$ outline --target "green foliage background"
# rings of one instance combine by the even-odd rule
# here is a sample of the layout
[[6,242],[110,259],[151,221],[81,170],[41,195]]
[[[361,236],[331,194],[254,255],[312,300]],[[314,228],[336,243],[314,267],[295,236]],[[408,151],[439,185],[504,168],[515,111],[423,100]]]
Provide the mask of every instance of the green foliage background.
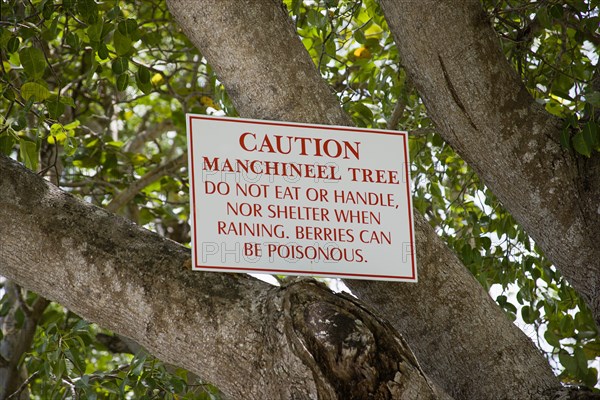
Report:
[[[163,1],[97,2],[93,0],[31,1],[9,0],[1,4],[0,35],[0,151],[17,159],[67,190],[95,204],[108,207],[125,191],[132,199],[115,210],[136,222],[184,244],[189,243],[187,171],[183,162],[166,169],[167,162],[185,159],[185,112],[237,114],[217,77],[174,22]],[[286,5],[311,58],[358,126],[408,130],[410,134],[414,203],[485,288],[491,289],[499,306],[529,333],[546,355],[563,382],[594,387],[598,382],[600,339],[590,313],[584,303],[466,163],[438,135],[406,73],[379,6],[375,0],[285,1]],[[482,0],[482,4],[496,31],[503,50],[535,99],[564,121],[562,144],[583,157],[598,157],[600,141],[597,116],[600,103],[600,74],[598,70],[599,0],[540,1],[512,0]],[[142,352],[136,355],[114,354],[98,341],[97,334],[102,332],[56,304],[49,305],[40,321],[32,348],[21,360],[31,378],[29,389],[33,398],[156,398],[199,399],[218,398],[218,389],[189,377],[187,372],[168,367]],[[16,304],[5,294],[0,312],[4,317]],[[131,192],[133,183],[146,177],[146,186]],[[25,296],[33,303],[36,296],[30,293]]]

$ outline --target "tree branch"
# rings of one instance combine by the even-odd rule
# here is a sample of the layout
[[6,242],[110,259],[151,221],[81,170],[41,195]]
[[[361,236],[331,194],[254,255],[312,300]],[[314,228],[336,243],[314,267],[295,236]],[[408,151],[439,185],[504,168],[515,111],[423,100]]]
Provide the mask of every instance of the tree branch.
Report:
[[32,380],[38,375],[39,371],[35,371],[24,381],[23,382],[16,391],[11,394],[10,396],[6,397],[6,400],[9,400],[18,399],[20,395],[27,387]]
[[472,167],[555,265],[586,300],[600,327],[600,246],[596,245],[600,232],[600,216],[598,212],[600,157],[595,156],[589,161],[581,160],[560,146],[560,121],[546,112],[530,95],[517,74],[510,66],[501,50],[498,40],[478,0],[467,0],[459,8],[452,1],[406,1],[382,0],[381,5],[397,44],[405,67],[422,98],[441,135]]
[[[348,390],[362,390],[366,398],[399,399],[410,393],[418,393],[424,399],[450,399],[427,381],[408,348],[391,328],[355,302],[333,294],[322,285],[304,281],[284,288],[274,287],[246,275],[190,272],[189,249],[137,226],[100,208],[83,202],[60,190],[8,157],[0,156],[0,273],[48,298],[59,302],[82,317],[135,340],[164,361],[182,366],[218,386],[225,394],[234,398],[260,398],[265,399],[306,398],[343,399]],[[323,347],[331,345],[344,351],[336,356],[341,365],[321,366]],[[324,315],[346,324],[340,332],[333,326],[314,325],[315,318]],[[349,374],[344,376],[334,372],[343,366]],[[332,336],[327,339],[321,334],[323,330],[331,330]],[[311,342],[312,346],[301,348],[296,344]]]

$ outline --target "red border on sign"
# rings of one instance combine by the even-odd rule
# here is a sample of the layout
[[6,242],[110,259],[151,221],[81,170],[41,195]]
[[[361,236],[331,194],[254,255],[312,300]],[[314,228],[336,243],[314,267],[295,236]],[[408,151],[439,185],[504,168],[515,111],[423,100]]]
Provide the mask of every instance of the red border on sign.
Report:
[[[328,275],[334,277],[340,276],[373,278],[384,279],[398,279],[415,280],[416,276],[416,270],[412,213],[410,211],[412,207],[411,203],[412,201],[409,180],[408,150],[407,133],[399,131],[395,132],[371,129],[310,124],[252,120],[240,118],[232,118],[196,115],[188,114],[188,126],[190,161],[189,172],[191,176],[192,188],[196,188],[193,170],[194,166],[193,135],[192,123],[194,119],[205,120],[214,120],[226,122],[276,126],[280,126],[339,131],[348,131],[352,132],[382,134],[401,136],[403,139],[403,148],[405,164],[405,173],[410,239],[411,261],[411,276],[380,275],[334,272],[279,269],[238,267],[195,265],[195,268],[221,270],[232,272],[232,270],[247,271],[250,273],[297,273],[311,275]],[[193,214],[192,213],[193,222],[194,238],[197,238],[196,207],[195,190],[190,190],[191,194]],[[198,259],[198,246],[193,242],[194,254],[194,264]]]

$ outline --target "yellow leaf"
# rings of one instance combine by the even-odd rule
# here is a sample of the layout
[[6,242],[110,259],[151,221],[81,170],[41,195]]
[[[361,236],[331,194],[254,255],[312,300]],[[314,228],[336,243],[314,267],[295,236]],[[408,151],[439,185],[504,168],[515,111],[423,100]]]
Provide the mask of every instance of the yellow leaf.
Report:
[[141,154],[136,154],[131,157],[131,159],[132,163],[137,166],[140,165],[141,165],[149,161],[147,157],[145,155]]
[[361,47],[357,49],[353,53],[356,58],[360,58],[365,59],[371,58],[371,53],[368,49],[364,47]]
[[151,83],[155,86],[159,86],[163,84],[164,82],[164,78],[162,74],[158,73],[157,73],[153,75],[151,79]]
[[205,106],[206,107],[211,107],[215,109],[219,109],[219,108],[210,97],[206,96],[201,96],[200,100],[201,104]]
[[383,32],[382,28],[378,25],[374,23],[369,27],[364,32],[365,37],[374,38],[381,38],[383,33]]
[[57,141],[57,142],[62,144],[67,138],[67,134],[64,132],[62,132],[55,136]]
[[47,141],[49,144],[53,144],[57,143],[59,144],[63,144],[67,138],[67,134],[65,132],[61,132],[56,135],[50,135],[48,136]]

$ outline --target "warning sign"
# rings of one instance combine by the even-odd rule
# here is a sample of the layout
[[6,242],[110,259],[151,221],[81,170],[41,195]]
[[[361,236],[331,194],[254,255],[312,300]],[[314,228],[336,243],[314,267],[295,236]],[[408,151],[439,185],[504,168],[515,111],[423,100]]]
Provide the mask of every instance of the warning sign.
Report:
[[193,270],[277,274],[405,281],[417,281],[409,173],[407,133],[402,132],[241,119],[187,114],[189,160]]

